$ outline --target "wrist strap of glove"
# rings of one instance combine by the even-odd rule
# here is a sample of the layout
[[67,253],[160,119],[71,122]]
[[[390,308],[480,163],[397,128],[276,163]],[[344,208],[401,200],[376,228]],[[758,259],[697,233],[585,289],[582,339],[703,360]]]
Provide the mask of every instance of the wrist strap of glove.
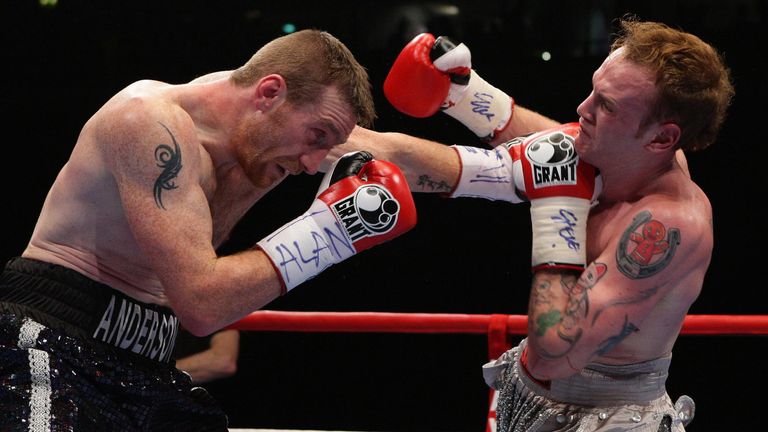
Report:
[[489,150],[466,146],[452,146],[459,156],[461,169],[459,180],[454,189],[449,196],[452,198],[463,197],[483,198],[491,200],[501,200],[513,203],[520,203],[524,201],[517,193],[515,178],[522,178],[522,169],[520,164],[514,164],[511,156],[506,148],[501,146],[493,150]]
[[282,280],[286,292],[318,274],[332,265],[340,262],[356,253],[352,242],[348,237],[345,230],[336,219],[332,212],[323,201],[315,200],[309,210],[258,242],[258,246],[266,253]]
[[458,120],[485,141],[490,141],[502,131],[510,122],[514,107],[514,100],[505,93],[489,84],[473,70],[471,73],[469,82],[466,86],[458,84],[451,84],[450,96],[443,108],[444,112]]
[[560,268],[580,271],[584,269],[586,264],[586,227],[590,205],[589,200],[570,197],[552,197],[533,200],[531,204],[532,236],[532,267],[534,271],[544,268]]

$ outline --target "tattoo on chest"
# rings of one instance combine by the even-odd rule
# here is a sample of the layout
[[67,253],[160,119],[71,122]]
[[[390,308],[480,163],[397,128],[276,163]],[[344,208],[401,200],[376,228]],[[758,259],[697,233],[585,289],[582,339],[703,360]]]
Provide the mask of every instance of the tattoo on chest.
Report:
[[649,277],[661,271],[670,263],[681,240],[681,236],[678,228],[668,228],[661,222],[652,218],[652,214],[648,210],[638,213],[622,236],[616,252],[616,258],[619,270],[630,279],[639,279]]
[[166,210],[162,200],[162,195],[163,191],[172,190],[178,187],[174,181],[182,168],[181,150],[174,136],[165,124],[159,123],[169,134],[174,147],[167,144],[159,144],[155,149],[155,159],[157,164],[162,170],[154,184],[154,197],[156,205],[161,209]]

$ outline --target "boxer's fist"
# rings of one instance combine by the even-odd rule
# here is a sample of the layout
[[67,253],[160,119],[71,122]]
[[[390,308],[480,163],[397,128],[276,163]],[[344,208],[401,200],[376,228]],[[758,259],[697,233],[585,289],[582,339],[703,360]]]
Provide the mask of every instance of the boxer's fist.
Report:
[[447,109],[453,107],[465,97],[472,72],[471,57],[471,53],[464,43],[457,45],[451,40],[444,36],[440,36],[435,41],[430,52],[430,59],[438,70],[448,75],[451,83],[448,94],[441,107],[443,109]]
[[545,267],[554,267],[581,270],[586,266],[586,225],[591,203],[601,192],[600,179],[594,167],[580,160],[575,150],[574,143],[579,131],[579,123],[569,123],[507,143],[512,159],[519,162],[518,174],[515,178],[517,189],[531,201],[531,215],[533,235],[532,264],[534,270]]
[[368,152],[354,152],[341,157],[326,174],[321,184],[319,194],[307,212],[257,243],[267,255],[280,276],[286,291],[315,276],[328,267],[366,249],[394,238],[414,227],[416,223],[416,211],[412,196],[404,176],[398,167],[388,162],[374,160]]
[[458,45],[446,37],[442,36],[436,39],[430,33],[424,33],[415,37],[401,52],[395,61],[384,83],[384,93],[392,105],[401,112],[414,117],[429,117],[440,109],[458,120],[484,140],[490,141],[510,123],[514,104],[512,98],[484,81],[476,72],[471,70],[471,53],[464,43]]
[[594,167],[578,159],[573,143],[579,132],[578,123],[570,123],[510,141],[491,150],[465,146],[453,146],[459,157],[461,168],[460,178],[450,197],[475,197],[519,203],[530,200],[533,232],[532,263],[534,270],[543,266],[576,269],[582,269],[586,262],[586,223],[590,207],[602,190],[601,180]]
[[384,94],[391,104],[398,110],[410,116],[420,118],[428,117],[436,113],[442,106],[448,95],[450,87],[450,80],[449,75],[437,69],[430,58],[430,53],[435,41],[434,36],[428,33],[422,33],[409,42],[403,49],[396,59],[384,82]]
[[342,156],[339,160],[325,176],[330,179],[331,186],[321,191],[317,198],[329,206],[337,219],[346,229],[346,233],[351,240],[356,253],[394,238],[414,227],[417,221],[415,206],[410,189],[402,172],[396,165],[386,161],[374,160],[369,152],[353,152]]

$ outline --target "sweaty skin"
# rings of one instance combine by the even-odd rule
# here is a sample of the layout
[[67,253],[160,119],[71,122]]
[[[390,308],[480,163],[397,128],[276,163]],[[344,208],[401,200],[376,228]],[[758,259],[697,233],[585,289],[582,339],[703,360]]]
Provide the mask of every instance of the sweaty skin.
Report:
[[229,72],[219,72],[183,85],[172,85],[155,81],[138,81],[111,98],[84,126],[70,158],[57,177],[47,197],[30,242],[22,256],[66,266],[144,302],[171,306],[185,327],[197,334],[206,334],[228,324],[258,308],[280,295],[280,281],[266,256],[256,248],[220,258],[215,251],[250,207],[289,174],[313,173],[331,148],[347,139],[357,119],[333,87],[325,91],[322,106],[297,108],[285,102],[285,83],[278,75],[269,75],[250,87],[237,87],[228,80]]
[[[623,58],[621,49],[610,55],[593,76],[593,91],[579,107],[581,130],[575,144],[580,157],[601,169],[605,188],[598,204],[591,210],[587,227],[587,257],[590,264],[582,275],[539,273],[535,275],[529,311],[533,331],[530,340],[529,368],[539,379],[563,378],[591,362],[611,364],[629,364],[657,358],[670,353],[687,311],[700,292],[713,247],[711,205],[703,192],[690,178],[682,151],[674,151],[675,126],[656,124],[637,134],[654,90],[654,84],[648,72]],[[550,320],[539,325],[538,318],[550,315]],[[551,319],[551,314],[560,314],[557,320]]]
[[[670,353],[689,308],[700,292],[711,255],[713,244],[711,205],[702,190],[691,180],[683,152],[673,147],[679,132],[676,125],[654,123],[638,134],[639,127],[655,88],[648,71],[624,59],[621,50],[616,50],[593,75],[593,91],[578,108],[580,131],[575,143],[579,156],[599,169],[603,179],[603,192],[598,204],[591,209],[587,226],[587,268],[583,274],[549,271],[536,272],[532,285],[529,310],[529,367],[534,376],[544,380],[566,377],[590,363],[629,364],[658,358]],[[332,157],[353,150],[366,150],[401,167],[413,191],[447,193],[456,184],[461,172],[457,154],[449,146],[399,133],[382,133],[356,127],[346,144],[332,149]],[[510,125],[490,143],[496,145],[527,134],[555,126],[559,123],[516,104]]]

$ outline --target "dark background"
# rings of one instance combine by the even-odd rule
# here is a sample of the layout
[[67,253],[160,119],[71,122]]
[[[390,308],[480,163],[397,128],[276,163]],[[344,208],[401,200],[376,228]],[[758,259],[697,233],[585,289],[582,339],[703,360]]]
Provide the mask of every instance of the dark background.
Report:
[[[264,43],[282,34],[283,23],[329,31],[343,41],[369,70],[379,115],[375,129],[401,131],[453,144],[479,145],[473,135],[442,113],[428,119],[409,119],[391,109],[380,89],[389,66],[403,45],[422,30],[466,42],[473,52],[473,66],[487,80],[515,97],[518,103],[562,121],[576,120],[575,108],[591,90],[591,74],[606,56],[613,20],[627,12],[689,31],[718,47],[732,70],[737,96],[717,144],[701,153],[688,155],[692,176],[710,197],[714,209],[715,251],[702,294],[689,312],[696,314],[766,314],[765,249],[765,121],[767,8],[765,1],[489,1],[414,2],[196,1],[60,1],[54,6],[43,6],[34,0],[3,2],[1,13],[3,130],[2,183],[4,187],[2,260],[19,254],[25,246],[48,188],[69,154],[83,123],[114,93],[134,80],[150,78],[179,84],[211,71],[237,68]],[[485,336],[468,335],[321,334],[317,333],[244,333],[238,376],[209,385],[211,391],[228,409],[232,427],[414,431],[483,431],[488,395],[479,370],[487,355]],[[530,225],[527,207],[480,200],[450,200],[416,194],[420,222],[412,232],[333,267],[266,307],[275,310],[525,314],[529,281]],[[682,336],[677,344],[667,388],[673,399],[684,393],[695,397],[698,411],[690,431],[764,430],[763,400],[748,395],[762,394],[766,381],[764,353],[768,345],[766,337]],[[321,178],[301,176],[286,180],[252,209],[221,253],[246,248],[307,208]],[[553,54],[550,62],[541,61],[542,50]]]

